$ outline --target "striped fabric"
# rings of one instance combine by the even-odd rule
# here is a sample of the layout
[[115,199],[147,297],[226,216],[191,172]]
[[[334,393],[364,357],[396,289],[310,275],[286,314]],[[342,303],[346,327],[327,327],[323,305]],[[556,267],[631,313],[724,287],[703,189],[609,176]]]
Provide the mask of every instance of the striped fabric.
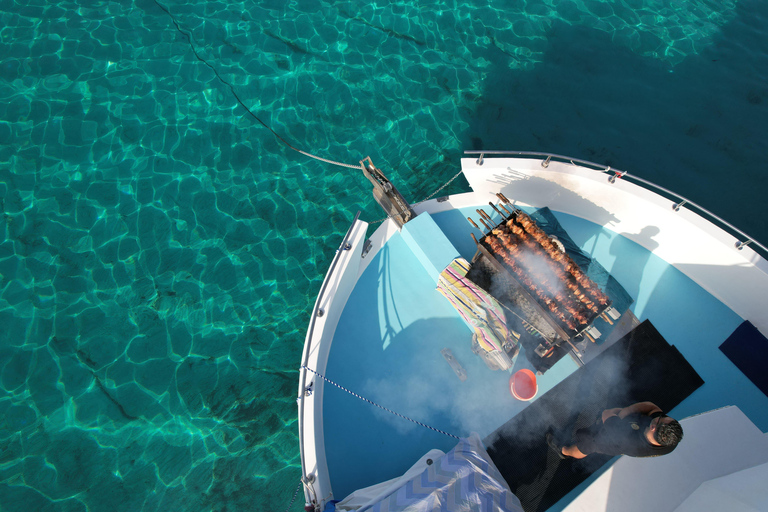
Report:
[[457,258],[446,267],[439,276],[437,288],[451,303],[468,325],[472,327],[477,337],[478,344],[487,352],[500,351],[504,354],[503,345],[508,342],[516,346],[518,339],[512,335],[507,327],[504,313],[501,305],[490,295],[465,277],[470,267],[469,263],[463,258]]
[[420,474],[406,481],[397,489],[377,503],[364,507],[356,512],[524,512],[519,499],[514,495],[484,448],[477,434],[473,433],[470,437],[461,439],[458,445],[443,456],[437,459]]

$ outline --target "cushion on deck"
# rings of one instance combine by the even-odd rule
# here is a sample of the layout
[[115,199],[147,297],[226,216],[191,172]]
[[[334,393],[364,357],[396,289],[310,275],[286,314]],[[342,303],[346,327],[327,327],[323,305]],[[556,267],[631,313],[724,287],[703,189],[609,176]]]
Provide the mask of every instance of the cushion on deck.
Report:
[[496,352],[505,353],[504,344],[516,346],[519,335],[515,335],[507,326],[504,312],[501,305],[492,296],[465,277],[470,267],[469,263],[464,258],[457,258],[440,273],[437,289],[448,299],[463,319],[474,331],[481,348],[487,352]]
[[745,376],[759,388],[764,394],[768,395],[768,346],[768,341],[753,324],[748,321],[744,321],[719,348],[735,366],[739,368]]

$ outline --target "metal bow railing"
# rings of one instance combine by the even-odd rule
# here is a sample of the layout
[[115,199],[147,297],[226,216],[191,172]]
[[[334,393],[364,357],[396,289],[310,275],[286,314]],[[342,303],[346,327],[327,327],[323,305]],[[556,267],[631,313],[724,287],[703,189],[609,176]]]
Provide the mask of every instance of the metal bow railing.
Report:
[[768,248],[757,241],[746,233],[700,205],[672,191],[645,179],[611,167],[584,160],[561,155],[537,152],[517,151],[465,151],[465,155],[478,155],[477,164],[483,165],[485,156],[519,157],[524,158],[542,158],[541,166],[547,168],[552,160],[559,161],[610,175],[608,179],[609,183],[615,183],[617,179],[628,179],[634,183],[655,192],[661,192],[669,198],[673,198],[672,210],[678,211],[683,207],[692,208],[727,231],[738,239],[734,246],[739,250],[750,244],[755,248],[760,249],[759,253],[764,258],[768,258]]

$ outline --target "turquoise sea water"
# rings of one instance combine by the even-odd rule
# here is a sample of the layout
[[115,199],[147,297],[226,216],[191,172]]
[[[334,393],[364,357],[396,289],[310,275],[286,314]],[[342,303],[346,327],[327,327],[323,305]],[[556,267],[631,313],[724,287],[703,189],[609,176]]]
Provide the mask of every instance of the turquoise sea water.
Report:
[[[768,221],[761,208],[768,185],[768,4],[760,0],[701,1],[622,0],[466,1],[437,0],[386,2],[295,0],[220,2],[137,1],[86,1],[0,0],[0,357],[0,511],[285,510],[300,477],[296,423],[296,372],[310,309],[334,251],[357,210],[370,221],[384,217],[369,197],[369,184],[354,171],[317,162],[288,149],[245,112],[222,77],[252,111],[295,146],[327,158],[353,164],[369,154],[411,201],[421,200],[454,175],[463,149],[507,149],[549,151],[612,165],[682,193],[767,243]],[[447,193],[467,190],[457,179]],[[302,510],[301,496],[291,510]]]

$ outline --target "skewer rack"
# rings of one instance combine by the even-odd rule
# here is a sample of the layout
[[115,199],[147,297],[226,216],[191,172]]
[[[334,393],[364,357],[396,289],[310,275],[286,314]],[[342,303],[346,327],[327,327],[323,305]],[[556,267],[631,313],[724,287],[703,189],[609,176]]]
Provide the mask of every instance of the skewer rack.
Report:
[[[605,296],[606,303],[602,304],[595,301],[596,310],[583,308],[580,313],[585,322],[580,322],[573,316],[569,317],[577,327],[572,329],[566,325],[564,321],[557,317],[546,306],[524,283],[519,280],[504,261],[501,255],[496,255],[489,242],[492,231],[511,221],[516,222],[521,211],[513,206],[511,202],[502,194],[496,194],[500,201],[498,207],[489,201],[489,204],[502,219],[500,223],[494,223],[491,217],[482,209],[476,210],[484,230],[480,228],[470,217],[468,221],[486,233],[479,241],[473,234],[472,237],[478,248],[472,260],[473,267],[480,259],[496,273],[502,275],[508,289],[504,295],[513,297],[513,314],[536,328],[545,340],[536,349],[537,355],[544,357],[558,346],[566,342],[578,353],[573,342],[584,336],[594,343],[595,339],[588,332],[595,320],[600,317],[612,323],[605,312],[611,308],[611,301]],[[533,272],[526,276],[543,290],[545,286],[537,281],[537,277]],[[593,282],[589,280],[590,285],[599,290]],[[577,269],[578,266],[571,262]]]

